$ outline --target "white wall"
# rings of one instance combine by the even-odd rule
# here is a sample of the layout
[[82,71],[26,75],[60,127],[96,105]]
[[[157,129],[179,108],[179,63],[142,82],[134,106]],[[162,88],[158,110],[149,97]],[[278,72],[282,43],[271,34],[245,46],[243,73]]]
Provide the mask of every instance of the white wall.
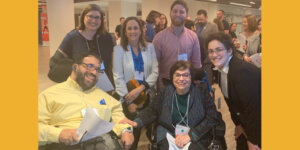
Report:
[[50,56],[52,56],[58,48],[64,37],[68,32],[75,28],[74,17],[74,5],[73,0],[49,0],[47,4],[48,21],[49,33],[49,40]]

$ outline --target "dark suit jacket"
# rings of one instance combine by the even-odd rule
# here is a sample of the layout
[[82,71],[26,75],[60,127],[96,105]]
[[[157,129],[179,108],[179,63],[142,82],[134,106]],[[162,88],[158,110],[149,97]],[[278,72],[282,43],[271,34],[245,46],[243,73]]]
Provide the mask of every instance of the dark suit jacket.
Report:
[[[208,56],[207,50],[204,49],[204,43],[206,38],[211,34],[216,33],[218,32],[218,28],[216,24],[215,23],[207,22],[207,24],[206,25],[199,36],[197,33],[200,45],[201,58],[201,62],[202,64],[211,62],[209,60],[208,58],[207,60],[207,54]],[[198,24],[197,26],[197,31],[198,29]]]
[[[209,94],[206,84],[198,85],[193,85],[192,83],[190,90],[190,100],[188,118],[189,125],[191,128],[189,133],[190,139],[191,137],[192,142],[199,143],[202,139],[207,140],[206,136],[208,132],[212,129],[212,127],[220,124],[219,119],[223,120],[218,116],[214,102]],[[170,85],[165,88],[163,92],[159,94],[157,98],[150,104],[150,106],[142,110],[135,121],[137,122],[139,127],[143,126],[143,125],[152,123],[156,119],[158,123],[157,132],[157,140],[158,142],[166,138],[166,133],[174,134],[174,129],[172,125],[172,117],[171,111],[173,99],[173,95],[175,91],[174,85]],[[223,127],[225,131],[225,126],[223,126]]]
[[248,140],[255,144],[261,144],[261,72],[258,68],[251,64],[241,60],[234,56],[233,56],[229,63],[229,69],[227,78],[228,82],[228,99],[225,99],[228,105],[232,118],[233,122],[237,125],[241,124],[245,131],[248,137]]

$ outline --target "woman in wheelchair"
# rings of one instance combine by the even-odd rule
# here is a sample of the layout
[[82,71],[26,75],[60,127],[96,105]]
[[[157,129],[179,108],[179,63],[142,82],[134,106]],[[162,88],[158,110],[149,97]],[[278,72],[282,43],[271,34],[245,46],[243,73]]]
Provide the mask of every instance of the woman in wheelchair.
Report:
[[[186,147],[190,150],[208,149],[213,139],[218,140],[218,136],[222,138],[223,150],[226,145],[224,140],[225,126],[220,115],[217,111],[213,100],[208,89],[207,84],[194,84],[192,80],[194,79],[190,63],[182,60],[175,63],[171,68],[170,73],[170,77],[172,84],[166,87],[162,92],[158,94],[154,101],[146,108],[140,112],[138,116],[135,120],[131,121],[127,119],[122,120],[120,123],[127,123],[138,128],[156,121],[158,122],[156,137],[157,135],[157,145],[160,150],[168,150],[170,146],[180,148]],[[168,137],[167,138],[167,134],[171,135],[176,140],[172,145]],[[218,129],[222,129],[222,132],[218,132]],[[211,133],[212,129],[217,132]]]

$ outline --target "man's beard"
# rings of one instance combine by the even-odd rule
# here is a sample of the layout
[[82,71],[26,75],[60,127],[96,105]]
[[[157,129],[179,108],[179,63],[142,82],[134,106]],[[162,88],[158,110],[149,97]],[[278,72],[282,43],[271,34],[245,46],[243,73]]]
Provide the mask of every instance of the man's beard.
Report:
[[184,24],[185,20],[183,19],[179,22],[175,20],[177,19],[171,19],[172,24],[177,27],[180,26],[182,26]]
[[[79,69],[76,73],[76,78],[75,80],[84,91],[87,90],[91,89],[97,82],[98,80],[94,74],[86,72],[84,73],[82,73]],[[93,81],[92,82],[86,81],[85,76],[86,76],[89,75],[95,77]]]

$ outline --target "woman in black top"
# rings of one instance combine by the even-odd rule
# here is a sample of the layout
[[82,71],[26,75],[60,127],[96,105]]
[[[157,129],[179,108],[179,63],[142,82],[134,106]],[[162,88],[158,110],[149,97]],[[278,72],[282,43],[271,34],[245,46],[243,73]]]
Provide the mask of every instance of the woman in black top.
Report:
[[[90,4],[84,8],[80,16],[80,25],[75,29],[69,32],[64,38],[58,49],[52,58],[57,59],[68,58],[73,60],[80,54],[85,53],[92,52],[100,56],[103,63],[101,67],[105,72],[108,76],[111,82],[113,83],[112,72],[112,55],[114,43],[113,45],[112,37],[105,30],[104,18],[104,14],[99,6],[94,4]],[[55,64],[50,60],[50,66]]]

